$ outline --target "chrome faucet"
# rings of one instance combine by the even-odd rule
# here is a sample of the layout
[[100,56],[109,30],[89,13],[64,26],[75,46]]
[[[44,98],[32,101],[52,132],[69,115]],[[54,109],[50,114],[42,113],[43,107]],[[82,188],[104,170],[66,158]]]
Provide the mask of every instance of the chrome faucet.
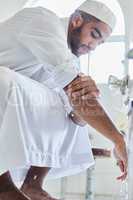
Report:
[[122,79],[118,79],[116,76],[112,75],[110,75],[108,79],[108,85],[112,87],[112,88],[116,88],[120,89],[120,90],[123,96],[124,95],[126,94],[126,90],[128,87],[128,85],[129,77],[127,76]]

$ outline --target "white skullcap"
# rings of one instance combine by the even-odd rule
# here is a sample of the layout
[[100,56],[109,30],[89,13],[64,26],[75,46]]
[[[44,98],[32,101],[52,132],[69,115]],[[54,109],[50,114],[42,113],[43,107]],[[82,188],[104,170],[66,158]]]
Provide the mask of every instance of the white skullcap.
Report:
[[112,31],[115,26],[116,22],[116,18],[112,11],[104,4],[100,2],[96,1],[88,0],[86,1],[77,8],[77,10],[85,11],[84,12],[89,14],[100,20],[105,23],[109,25],[111,27]]

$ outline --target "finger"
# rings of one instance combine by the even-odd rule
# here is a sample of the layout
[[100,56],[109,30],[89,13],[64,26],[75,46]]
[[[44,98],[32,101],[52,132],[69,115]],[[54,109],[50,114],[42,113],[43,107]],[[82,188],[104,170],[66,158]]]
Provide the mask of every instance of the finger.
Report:
[[87,86],[86,88],[80,89],[82,90],[75,91],[73,92],[72,90],[72,96],[79,97],[83,96],[88,94],[89,97],[89,94],[91,98],[91,96],[94,97],[92,96],[97,97],[99,95],[99,91],[97,89],[93,88],[92,89],[91,91]]
[[121,170],[123,173],[121,176],[117,177],[117,180],[121,180],[122,181],[126,179],[127,175],[127,167],[126,162],[122,161],[119,161],[119,166]]
[[97,87],[92,81],[84,80],[82,81],[77,82],[77,84],[70,84],[68,87],[68,89],[73,88],[71,89],[75,88],[73,89],[79,89],[85,87],[89,86],[88,87],[94,86]]
[[123,161],[118,161],[117,163],[122,173],[123,172],[124,172],[125,167],[124,166]]
[[92,110],[94,114],[94,112],[97,113],[95,112],[100,113],[101,113],[100,110],[96,109],[97,105],[97,99],[95,98],[88,98],[90,99],[86,98],[84,100],[83,96],[82,98],[77,97],[79,98],[71,98],[72,105],[77,106],[79,106],[80,110],[82,109],[83,111],[84,109],[88,112],[89,110],[91,112]]
[[95,90],[97,90],[100,94],[100,92],[96,85],[95,84],[91,84],[87,81],[85,81],[79,84],[75,85],[74,85],[68,88],[68,90],[72,90],[72,92],[75,92],[82,89],[87,88],[92,91]]
[[84,73],[81,72],[77,75],[81,77],[86,76]]
[[87,82],[91,85],[96,85],[95,81],[92,81],[94,80],[87,78],[89,77],[83,77],[79,78],[71,83],[70,85],[73,86],[79,84],[81,84],[83,82]]
[[71,98],[71,99],[75,100],[79,100],[78,101],[83,103],[93,101],[97,99],[98,98],[97,95],[91,94],[83,94],[85,95],[77,96],[72,95]]
[[72,89],[68,89],[64,92],[68,95],[72,95]]
[[69,84],[69,87],[71,85],[75,85],[79,84],[84,81],[89,81],[95,83],[95,81],[91,79],[91,78],[87,76],[82,76],[84,77],[78,77]]
[[127,176],[127,172],[126,172],[121,175],[122,176],[117,177],[117,181],[118,180],[124,181],[125,180]]
[[74,82],[78,79],[79,79],[79,75],[77,76],[66,86],[64,87],[67,88]]
[[91,87],[83,87],[85,88],[75,89],[76,90],[72,89],[68,90],[68,92],[75,95],[76,96],[82,96],[88,94],[88,95],[91,94],[91,95],[99,97],[100,96],[100,92],[97,88],[93,87],[89,88]]
[[94,100],[95,98],[95,101],[98,97],[96,93],[91,93],[93,94],[86,94],[78,98],[82,98],[81,99],[88,102],[88,100]]
[[81,82],[79,84],[75,85],[73,85],[70,87],[68,88],[72,90],[72,92],[77,92],[75,91],[81,90],[85,88],[87,88],[91,91],[97,91],[100,95],[100,91],[96,85],[97,84],[93,84],[93,82],[85,81]]
[[124,171],[127,171],[128,167],[128,162],[126,158],[126,154],[124,158],[126,159],[123,159],[122,163],[123,162]]

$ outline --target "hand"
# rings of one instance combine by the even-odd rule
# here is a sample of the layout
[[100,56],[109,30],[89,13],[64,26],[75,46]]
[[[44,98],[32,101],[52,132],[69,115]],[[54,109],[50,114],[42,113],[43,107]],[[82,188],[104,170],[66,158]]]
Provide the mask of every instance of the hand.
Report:
[[[86,76],[83,74],[79,74],[68,86],[64,88],[65,91],[68,96],[70,102],[72,107],[73,107],[74,111],[74,114],[72,118],[70,114],[70,117],[72,121],[80,126],[82,126],[86,125],[86,122],[82,119],[81,114],[81,109],[84,114],[84,108],[86,109],[86,101],[90,103],[91,105],[95,103],[90,101],[93,99],[96,99],[99,95],[99,91],[95,84],[94,80],[92,80],[90,76]],[[85,106],[82,105],[84,105],[85,103]]]
[[122,173],[122,175],[118,177],[117,178],[117,179],[122,181],[126,179],[127,175],[127,171],[128,159],[127,153],[126,146],[124,139],[124,138],[121,134],[121,139],[120,139],[118,144],[115,145],[114,151],[114,155],[117,161],[117,165],[118,165]]
[[78,101],[82,99],[85,99],[86,97],[90,99],[96,98],[99,97],[100,92],[99,91],[99,90],[96,85],[95,82],[90,76],[86,76],[86,75],[80,73],[68,86],[64,88],[65,91],[68,96],[71,103],[74,101],[74,102]]

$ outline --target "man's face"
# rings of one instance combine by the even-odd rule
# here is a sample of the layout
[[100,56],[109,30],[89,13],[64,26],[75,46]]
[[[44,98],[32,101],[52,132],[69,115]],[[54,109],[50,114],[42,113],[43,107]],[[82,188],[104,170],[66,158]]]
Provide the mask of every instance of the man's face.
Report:
[[80,56],[84,54],[86,54],[90,52],[91,51],[95,50],[96,47],[102,43],[108,38],[111,33],[111,31],[110,27],[106,24],[100,21],[96,22],[92,21],[94,22],[82,23],[80,27],[79,25],[78,28],[75,24],[75,26],[71,31],[70,35],[69,36],[69,41],[70,47],[72,51],[72,53],[79,57]]

